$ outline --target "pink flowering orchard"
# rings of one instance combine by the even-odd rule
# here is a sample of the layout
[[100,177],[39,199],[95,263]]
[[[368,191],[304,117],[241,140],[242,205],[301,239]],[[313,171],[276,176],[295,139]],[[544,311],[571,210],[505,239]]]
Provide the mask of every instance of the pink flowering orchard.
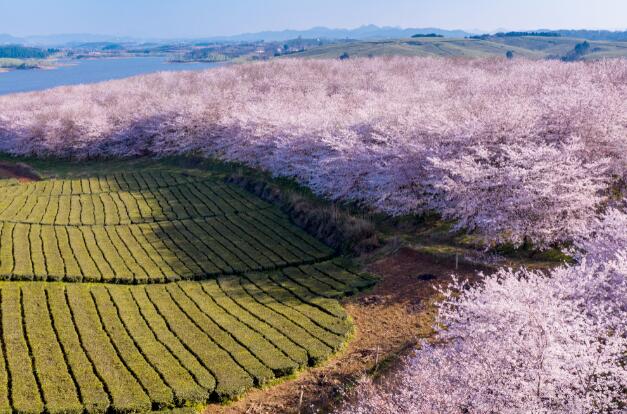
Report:
[[366,379],[356,388],[356,401],[337,414],[456,413],[563,413],[573,414],[624,412],[626,402],[627,370],[624,363],[627,340],[627,214],[613,210],[595,222],[589,237],[576,247],[589,251],[579,256],[578,264],[557,268],[548,274],[523,270],[502,269],[495,274],[484,278],[482,284],[471,286],[457,280],[443,292],[444,299],[439,306],[437,344],[424,343],[407,361],[402,373],[379,386]]
[[267,169],[277,175],[294,177],[320,194],[340,201],[351,200],[395,215],[435,210],[468,230],[477,230],[495,242],[509,241],[519,244],[527,238],[540,246],[572,239],[574,229],[587,224],[598,207],[606,202],[610,187],[624,185],[627,174],[627,61],[618,59],[593,62],[564,63],[557,61],[458,60],[430,58],[376,58],[341,61],[279,60],[265,63],[230,66],[198,73],[162,73],[91,85],[58,88],[41,92],[0,97],[0,149],[15,154],[54,155],[64,157],[96,157],[198,153],[242,162]]

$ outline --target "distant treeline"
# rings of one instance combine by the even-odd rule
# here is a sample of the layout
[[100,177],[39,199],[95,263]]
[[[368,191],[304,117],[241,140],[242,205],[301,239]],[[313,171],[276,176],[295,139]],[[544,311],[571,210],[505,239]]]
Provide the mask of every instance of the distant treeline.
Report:
[[7,46],[0,46],[0,58],[8,58],[25,59],[32,58],[41,59],[45,58],[54,53],[59,51],[56,49],[43,49],[30,47],[26,47],[17,45],[9,45]]
[[556,32],[558,32],[561,36],[565,37],[582,38],[580,39],[595,40],[618,41],[627,41],[627,31],[618,31],[596,30],[560,30]]
[[541,31],[519,32],[515,31],[509,32],[501,32],[494,34],[485,34],[468,37],[472,39],[487,39],[491,37],[515,37],[530,36],[553,37],[567,37],[591,40],[620,41],[627,41],[627,31],[588,30],[557,30],[553,31]]
[[468,38],[475,39],[486,39],[492,37],[518,37],[527,36],[550,37],[559,37],[562,35],[557,32],[517,32],[500,32],[493,35],[485,34],[481,35],[471,36]]
[[411,37],[414,38],[440,38],[445,36],[439,34],[433,33],[429,33],[427,34],[415,34]]
[[515,31],[511,32],[500,32],[495,34],[496,37],[511,37],[530,36],[553,37],[558,37],[562,36],[559,33],[555,32],[518,32]]
[[571,51],[561,58],[561,60],[566,62],[570,62],[582,59],[584,55],[590,52],[591,47],[588,41],[584,41],[584,42],[576,44],[574,48]]

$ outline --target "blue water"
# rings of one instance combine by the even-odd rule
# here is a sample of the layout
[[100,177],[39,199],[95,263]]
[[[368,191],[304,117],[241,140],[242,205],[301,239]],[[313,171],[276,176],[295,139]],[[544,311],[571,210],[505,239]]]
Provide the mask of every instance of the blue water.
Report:
[[201,70],[218,66],[218,63],[167,63],[167,57],[133,57],[131,58],[108,58],[85,60],[76,60],[68,61],[69,66],[61,66],[51,70],[17,70],[6,72],[0,72],[0,95],[22,92],[41,90],[63,85],[90,83],[122,78],[141,74],[164,71]]

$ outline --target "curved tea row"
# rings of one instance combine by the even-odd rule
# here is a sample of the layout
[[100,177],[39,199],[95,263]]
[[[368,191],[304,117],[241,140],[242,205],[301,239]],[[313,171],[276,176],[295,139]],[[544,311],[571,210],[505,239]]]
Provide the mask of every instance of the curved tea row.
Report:
[[172,174],[142,173],[67,180],[52,180],[4,188],[0,205],[0,278],[7,280],[39,280],[138,283],[150,283],[203,278],[254,271],[279,269],[283,267],[317,262],[332,257],[333,251],[290,223],[280,212],[261,200],[239,189],[216,180],[179,176]]
[[247,211],[252,211],[270,208],[268,204],[236,187],[227,185],[219,181],[171,174],[145,172],[140,174],[117,174],[107,176],[65,180],[56,179],[37,182],[26,185],[14,185],[0,188],[0,221],[27,223],[64,225],[109,225],[147,223],[200,217],[204,218]]
[[293,225],[279,210],[238,188],[206,175],[202,177],[146,170],[138,173],[113,174],[86,178],[56,179],[26,184],[0,180],[0,413],[127,413],[166,409],[234,398],[247,390],[325,360],[345,342],[352,326],[337,299],[373,285],[374,279],[348,270],[334,257],[332,250]]
[[230,276],[199,282],[193,281],[151,285],[128,285],[33,282],[0,282],[0,412],[40,413],[118,412],[144,411],[234,398],[249,389],[323,360],[343,344],[351,328],[345,312],[335,299],[372,284],[371,279],[347,271],[331,262],[291,268],[275,272]]

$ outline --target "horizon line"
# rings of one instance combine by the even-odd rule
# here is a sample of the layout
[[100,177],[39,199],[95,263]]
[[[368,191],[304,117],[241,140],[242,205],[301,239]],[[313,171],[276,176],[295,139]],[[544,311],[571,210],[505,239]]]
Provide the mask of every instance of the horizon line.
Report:
[[440,26],[424,26],[420,27],[379,25],[373,24],[363,24],[355,27],[333,27],[321,25],[317,25],[302,29],[295,28],[273,29],[267,29],[255,31],[240,32],[233,34],[193,35],[170,37],[162,37],[151,35],[142,35],[138,36],[126,34],[75,32],[19,35],[14,35],[10,33],[0,33],[0,35],[4,35],[20,39],[26,39],[36,37],[75,36],[94,36],[120,38],[126,38],[136,40],[189,40],[219,38],[226,38],[265,33],[305,32],[317,29],[338,30],[354,31],[361,28],[370,27],[374,27],[382,29],[412,30],[410,29],[421,30],[430,29],[448,31],[460,31],[467,32],[471,34],[493,34],[501,32],[509,32],[513,31],[532,32],[574,30],[619,32],[627,31],[627,27],[621,28],[580,27],[558,28],[537,28],[533,29],[525,28],[498,28],[489,30],[460,28],[448,28]]

